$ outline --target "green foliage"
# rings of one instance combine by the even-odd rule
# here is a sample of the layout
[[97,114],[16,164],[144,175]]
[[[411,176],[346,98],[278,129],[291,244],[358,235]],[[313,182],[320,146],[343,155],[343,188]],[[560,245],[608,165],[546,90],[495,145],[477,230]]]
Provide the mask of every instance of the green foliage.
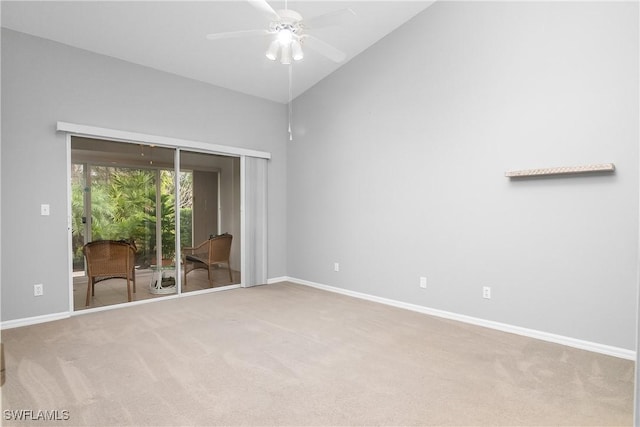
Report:
[[73,265],[74,269],[82,269],[84,265],[83,258],[82,247],[84,243],[83,232],[84,228],[83,219],[83,209],[84,203],[83,199],[84,195],[84,188],[83,184],[73,177],[72,180],[71,196],[72,212],[72,248],[74,248],[73,259]]
[[[92,240],[107,239],[129,239],[134,241],[137,247],[137,262],[144,265],[155,263],[157,241],[156,236],[156,170],[119,168],[94,166],[91,170],[91,190]],[[160,170],[160,204],[161,246],[163,259],[171,259],[175,257],[175,185],[172,171]],[[74,265],[82,265],[82,251],[84,228],[83,220],[84,190],[81,165],[74,165],[72,176],[72,235],[74,252]],[[182,209],[181,241],[191,243],[191,206]],[[180,180],[190,184],[191,180],[191,174],[183,173]],[[184,187],[190,190],[189,184]]]
[[182,208],[180,211],[180,216],[181,222],[180,227],[181,247],[189,247],[193,245],[192,236],[192,222],[193,224],[192,215],[192,207]]

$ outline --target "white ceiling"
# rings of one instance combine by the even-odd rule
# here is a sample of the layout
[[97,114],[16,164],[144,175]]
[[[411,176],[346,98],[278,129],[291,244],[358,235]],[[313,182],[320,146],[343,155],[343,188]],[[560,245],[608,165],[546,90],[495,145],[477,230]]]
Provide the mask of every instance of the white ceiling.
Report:
[[[210,41],[204,37],[210,33],[267,28],[270,21],[245,0],[221,1],[1,1],[1,18],[3,27],[172,73],[281,103],[289,101],[288,66],[267,59],[264,54],[270,41],[269,37],[259,37]],[[309,18],[349,7],[357,14],[350,25],[314,30],[309,32],[346,53],[348,58],[338,65],[307,47],[304,60],[293,64],[293,99],[430,5],[434,1],[341,1],[325,0],[321,1],[289,0],[287,6]],[[269,1],[275,10],[285,9],[285,1]]]

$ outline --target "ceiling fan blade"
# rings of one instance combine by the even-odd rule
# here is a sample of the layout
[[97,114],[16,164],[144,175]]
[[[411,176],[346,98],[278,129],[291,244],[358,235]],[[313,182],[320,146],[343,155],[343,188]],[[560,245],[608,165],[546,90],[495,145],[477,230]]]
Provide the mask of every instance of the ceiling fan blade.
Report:
[[356,16],[355,12],[349,8],[338,10],[314,17],[303,21],[305,28],[315,29],[319,28],[335,26],[340,26],[349,24]]
[[346,58],[346,54],[333,46],[311,35],[307,34],[303,36],[305,41],[304,47],[305,45],[312,49],[325,56],[331,60],[338,63],[343,62]]
[[206,35],[207,40],[218,40],[222,39],[235,38],[246,37],[267,35],[271,33],[268,30],[261,29],[257,30],[249,30],[228,32],[216,33]]
[[253,7],[259,10],[271,21],[280,21],[280,17],[276,11],[268,4],[266,0],[247,0]]

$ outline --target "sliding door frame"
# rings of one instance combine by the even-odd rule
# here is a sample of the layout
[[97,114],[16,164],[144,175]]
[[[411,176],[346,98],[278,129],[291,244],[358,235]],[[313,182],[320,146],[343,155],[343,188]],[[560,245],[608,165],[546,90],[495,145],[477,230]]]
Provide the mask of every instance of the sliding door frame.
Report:
[[[71,137],[84,137],[109,141],[137,144],[152,145],[175,150],[174,166],[176,173],[176,192],[180,191],[178,178],[180,170],[180,154],[182,150],[210,154],[240,158],[240,192],[241,196],[240,207],[241,239],[241,280],[240,287],[246,287],[245,279],[246,265],[247,237],[244,231],[245,218],[244,201],[245,188],[244,169],[244,158],[249,157],[271,159],[271,154],[267,152],[190,140],[152,135],[64,122],[57,122],[57,131],[66,133],[67,169],[67,210],[71,205]],[[132,305],[156,301],[151,299],[74,311],[72,257],[69,256],[68,274],[69,304],[69,312],[73,315],[116,308],[125,305]],[[72,217],[70,209],[67,215],[68,234],[67,253],[71,254],[72,242]],[[164,298],[177,298],[187,295],[194,295],[211,292],[216,290],[193,291],[186,294],[181,292],[180,285],[178,295],[168,295]],[[179,226],[176,226],[176,257],[180,257],[180,233]],[[176,213],[176,224],[180,223],[179,209]],[[178,262],[176,274],[180,274],[182,268]]]

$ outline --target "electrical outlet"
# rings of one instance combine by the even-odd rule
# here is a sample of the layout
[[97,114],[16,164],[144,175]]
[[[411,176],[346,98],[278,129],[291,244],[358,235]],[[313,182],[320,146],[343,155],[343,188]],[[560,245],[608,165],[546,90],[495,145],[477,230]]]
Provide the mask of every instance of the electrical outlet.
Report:
[[43,294],[43,284],[34,284],[33,288],[34,294],[34,296],[42,296]]
[[420,279],[419,284],[420,288],[426,289],[427,287],[427,278],[425,277],[420,277]]
[[335,272],[339,272],[340,268],[340,266],[338,262],[335,262],[334,265],[334,270]]
[[482,289],[482,294],[483,298],[487,299],[491,299],[491,288],[487,286],[484,286]]

